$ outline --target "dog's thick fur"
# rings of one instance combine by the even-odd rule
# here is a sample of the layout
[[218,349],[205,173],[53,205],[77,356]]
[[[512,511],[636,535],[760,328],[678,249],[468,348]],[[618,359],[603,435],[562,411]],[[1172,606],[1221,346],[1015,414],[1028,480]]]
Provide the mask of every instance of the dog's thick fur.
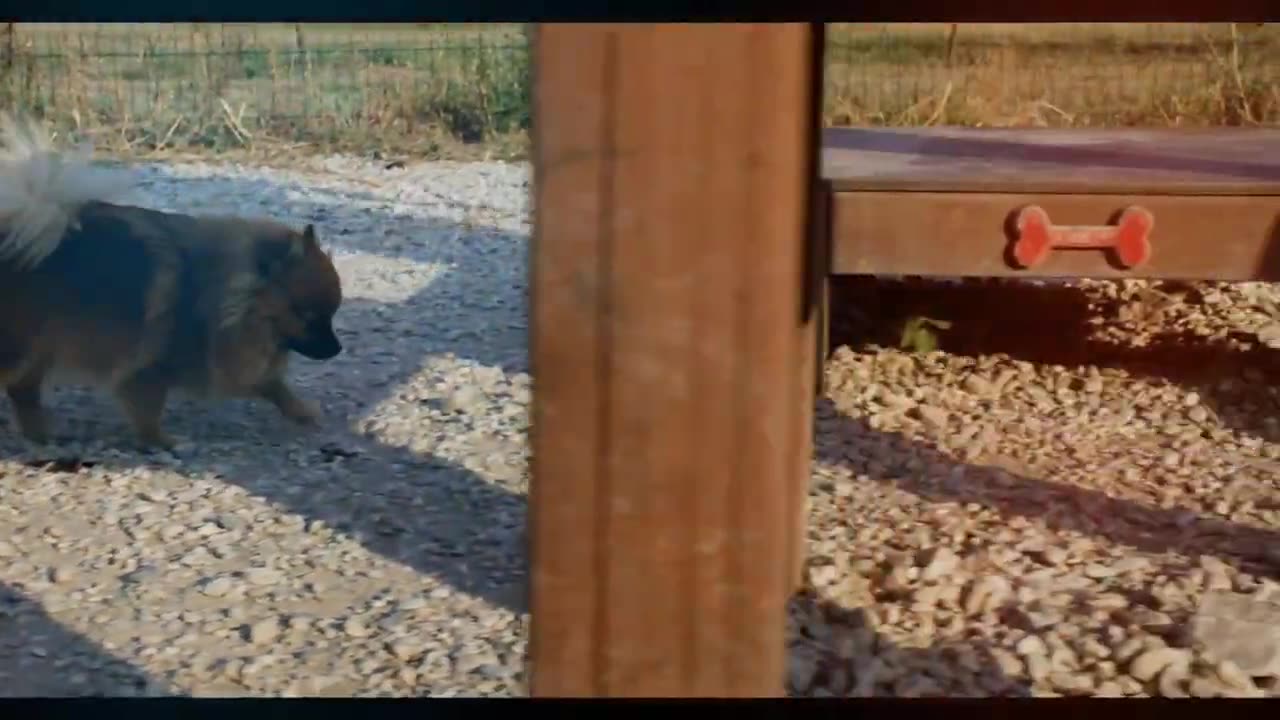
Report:
[[263,398],[276,406],[285,417],[304,423],[315,419],[315,411],[292,391],[284,379],[289,350],[322,361],[342,352],[331,322],[342,301],[341,283],[328,254],[320,248],[311,224],[300,231],[269,220],[189,216],[112,203],[122,179],[90,164],[87,147],[63,154],[31,123],[2,117],[5,146],[0,152],[0,384],[8,392],[21,432],[32,441],[43,442],[49,437],[40,392],[46,380],[62,378],[110,387],[143,444],[166,446],[171,444],[160,423],[168,393],[176,388],[207,396]]

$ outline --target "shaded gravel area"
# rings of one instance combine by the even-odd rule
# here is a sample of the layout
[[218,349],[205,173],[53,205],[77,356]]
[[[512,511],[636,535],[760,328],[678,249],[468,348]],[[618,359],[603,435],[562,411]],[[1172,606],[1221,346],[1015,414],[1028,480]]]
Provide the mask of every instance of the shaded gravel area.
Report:
[[[1274,352],[1257,340],[1274,332],[1273,290],[1265,285],[1078,282],[1074,284],[891,282],[858,278],[838,284],[836,340],[844,343],[827,365],[828,394],[819,402],[811,541],[814,593],[794,606],[793,692],[816,695],[1274,696],[1280,667],[1280,481]],[[914,353],[897,349],[904,321],[914,315],[952,321],[951,329],[939,332],[942,352]]]
[[[526,294],[529,172],[524,165],[427,163],[394,169],[359,160],[328,157],[284,169],[201,163],[142,166],[138,204],[189,211],[258,214],[317,225],[336,256],[348,299],[336,321],[348,351],[329,363],[297,362],[299,390],[325,410],[321,428],[300,431],[253,402],[172,403],[165,426],[181,443],[172,453],[136,454],[114,405],[82,389],[61,389],[50,398],[59,442],[41,449],[20,442],[8,411],[0,412],[0,695],[523,695],[525,584],[524,527],[529,401]],[[929,283],[855,280],[840,282],[827,392],[818,402],[810,536],[812,589],[791,606],[791,691],[803,695],[1276,695],[1280,668],[1280,440],[1275,353],[1257,340],[1276,338],[1279,296],[1267,285]],[[897,350],[902,321],[915,314],[950,320],[938,353]]]

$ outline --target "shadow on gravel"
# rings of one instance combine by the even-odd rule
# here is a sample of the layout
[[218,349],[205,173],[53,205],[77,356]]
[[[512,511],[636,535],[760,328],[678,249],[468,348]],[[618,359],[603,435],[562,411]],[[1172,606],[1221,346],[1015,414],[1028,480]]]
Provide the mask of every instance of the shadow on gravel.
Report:
[[[361,297],[351,291],[334,321],[346,351],[326,364],[297,359],[291,376],[301,380],[300,394],[326,407],[324,427],[299,433],[264,404],[244,401],[198,402],[175,396],[165,413],[165,428],[194,447],[175,463],[137,454],[76,458],[108,468],[150,466],[197,476],[211,473],[308,520],[319,521],[357,540],[371,551],[443,581],[455,589],[516,612],[525,611],[525,497],[489,481],[472,470],[425,451],[389,445],[353,428],[383,402],[401,393],[429,356],[447,355],[507,373],[528,372],[524,291],[527,263],[511,263],[513,243],[523,248],[524,236],[460,218],[425,217],[393,212],[388,200],[357,191],[340,193],[252,177],[195,178],[168,174],[163,166],[152,166],[147,186],[161,177],[194,198],[243,197],[246,192],[260,199],[261,207],[236,208],[237,215],[272,217],[290,223],[315,222],[323,245],[339,250],[445,267],[428,283],[397,302]],[[82,395],[89,407],[70,409],[74,403],[49,397],[57,432],[80,443],[118,445],[130,438],[118,409],[108,400]],[[247,436],[260,439],[265,462],[226,456],[219,444],[242,443]],[[174,210],[202,213],[215,211],[177,197]],[[0,433],[13,433],[10,411],[0,413]],[[66,451],[56,447],[41,452],[56,460]],[[442,434],[426,425],[419,432]],[[395,274],[395,267],[375,271]]]
[[[1117,307],[1098,304],[1079,288],[1057,285],[926,282],[902,283],[855,276],[834,283],[832,345],[897,347],[904,320],[916,315],[954,322],[950,330],[939,332],[941,347],[950,354],[976,358],[998,354],[1037,364],[1082,365],[1121,368],[1136,375],[1168,380],[1200,394],[1202,400],[1229,428],[1269,440],[1280,439],[1266,416],[1280,417],[1280,406],[1268,394],[1257,392],[1258,381],[1280,382],[1280,354],[1245,335],[1217,339],[1175,330],[1164,332],[1142,348],[1089,338],[1096,321],[1115,319]],[[1056,531],[1071,530],[1158,555],[1171,551],[1211,553],[1255,577],[1280,578],[1280,569],[1270,551],[1280,543],[1280,533],[1207,517],[1186,507],[1162,509],[994,466],[966,462],[926,442],[899,433],[876,430],[821,397],[816,408],[815,456],[818,461],[848,467],[871,482],[893,485],[930,502],[977,503],[1008,517],[1039,518]],[[838,650],[882,640],[868,629],[862,608],[846,608],[810,595],[798,599],[800,617],[812,617],[818,629],[800,632],[824,650],[816,672],[823,681],[836,672],[834,687],[848,693],[858,682]],[[924,649],[889,648],[889,656],[901,659],[900,665],[944,667],[946,678],[973,677],[979,694],[1026,695],[1031,691],[1023,680],[1011,679],[1001,671],[984,640],[976,638]],[[1146,611],[1160,611],[1169,617],[1166,639],[1177,646],[1188,623],[1188,613],[1172,611],[1142,589],[1116,588],[1132,602],[1114,621],[1125,626]],[[1194,304],[1200,301],[1193,286],[1164,282],[1159,289]],[[1017,607],[1004,610],[1001,620],[1011,627],[1033,628]],[[792,668],[814,662],[806,654],[793,651]],[[1253,344],[1249,350],[1229,343],[1229,339]],[[886,686],[883,692],[900,694],[904,687]],[[948,694],[961,696],[965,691],[952,688]]]
[[[871,344],[896,348],[904,321],[913,314],[953,322],[951,328],[937,332],[941,348],[951,355],[975,357],[1003,354],[1016,360],[1049,365],[1092,365],[1123,370],[1138,376],[1167,380],[1199,394],[1203,402],[1227,427],[1269,441],[1280,441],[1280,424],[1267,419],[1280,419],[1280,398],[1257,392],[1259,383],[1280,388],[1280,351],[1261,345],[1250,333],[1234,332],[1218,339],[1184,329],[1168,329],[1139,346],[1089,337],[1097,329],[1094,323],[1116,321],[1121,306],[1115,303],[1099,303],[1080,288],[1066,285],[974,282],[960,284],[940,281],[893,282],[858,276],[837,279],[832,288],[832,347],[847,344],[855,348]],[[1167,281],[1155,284],[1145,322],[1158,323],[1168,314],[1164,305],[1173,301],[1197,306],[1203,301],[1198,289],[1191,284]]]
[[[870,476],[871,481],[891,484],[931,502],[977,503],[992,508],[1006,517],[1020,516],[1044,520],[1052,529],[1076,531],[1155,554],[1182,550],[1194,539],[1197,552],[1211,551],[1224,559],[1229,557],[1238,569],[1256,576],[1280,578],[1280,570],[1268,554],[1280,543],[1280,533],[1203,516],[1185,508],[1162,509],[1107,495],[1098,491],[1016,473],[1001,467],[965,463],[932,446],[899,433],[874,430],[863,421],[845,415],[825,398],[818,402],[815,457],[822,462],[850,467],[857,474]],[[928,476],[910,468],[937,467],[945,470]],[[866,455],[850,452],[850,448],[875,448]]]
[[0,697],[68,697],[137,695],[152,691],[171,695],[174,691],[131,664],[109,654],[96,644],[48,616],[37,602],[15,587],[0,582]]
[[[1007,518],[1018,516],[1043,520],[1051,529],[1076,531],[1160,556],[1174,550],[1191,556],[1209,552],[1254,577],[1280,579],[1280,567],[1266,554],[1280,543],[1280,533],[1201,516],[1184,508],[1159,509],[1079,487],[1010,472],[1005,468],[966,463],[928,444],[896,433],[874,430],[861,420],[844,415],[825,397],[817,403],[815,458],[822,463],[846,466],[869,482],[893,485],[930,502],[984,505]],[[792,675],[815,674],[814,687],[834,687],[848,694],[860,680],[849,657],[870,658],[873,644],[876,657],[886,653],[898,669],[877,694],[912,694],[935,691],[930,676],[951,696],[1030,695],[1025,679],[1007,677],[993,657],[987,640],[977,637],[949,641],[924,649],[893,647],[869,628],[863,609],[843,607],[810,594],[798,598],[792,612],[811,619],[813,628],[800,630],[802,642],[818,649],[791,650]],[[1173,646],[1186,646],[1191,612],[1171,609],[1143,587],[1116,586],[1111,591],[1127,596],[1131,605],[1113,612],[1112,621],[1121,626],[1144,622],[1139,618],[1165,616],[1147,629],[1163,636]],[[1036,624],[1014,603],[999,612],[1002,624],[1036,633]],[[1157,558],[1155,571],[1175,576],[1186,571],[1182,564],[1162,569]],[[955,687],[956,678],[968,678],[969,687]],[[920,467],[936,469],[926,477]],[[919,668],[939,668],[933,674]]]
[[867,609],[845,607],[824,597],[812,590],[806,590],[791,600],[788,619],[794,623],[789,654],[790,692],[793,696],[878,697],[1031,697],[1031,688],[1025,680],[1009,677],[993,656],[989,645],[977,638],[944,642],[921,648],[897,645],[876,631]]

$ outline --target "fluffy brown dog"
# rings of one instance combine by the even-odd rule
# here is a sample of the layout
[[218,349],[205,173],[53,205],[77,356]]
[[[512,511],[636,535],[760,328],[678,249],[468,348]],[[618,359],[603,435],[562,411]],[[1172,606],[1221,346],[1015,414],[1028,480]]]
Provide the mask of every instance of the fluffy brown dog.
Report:
[[305,424],[316,414],[284,381],[289,350],[317,360],[334,358],[342,349],[331,322],[343,299],[339,278],[328,254],[320,248],[311,224],[300,231],[272,221],[222,217],[197,217],[110,203],[122,180],[91,165],[87,148],[61,154],[33,124],[2,118],[5,147],[0,153],[0,385],[6,388],[23,434],[36,443],[48,439],[40,391],[47,378],[85,382],[111,388],[143,444],[170,446],[160,422],[168,392],[177,388],[210,397],[259,397],[273,403],[284,416]]

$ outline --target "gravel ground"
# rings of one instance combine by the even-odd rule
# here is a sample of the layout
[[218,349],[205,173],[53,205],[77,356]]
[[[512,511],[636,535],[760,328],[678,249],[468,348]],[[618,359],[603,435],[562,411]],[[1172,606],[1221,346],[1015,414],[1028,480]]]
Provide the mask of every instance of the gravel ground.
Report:
[[[83,391],[59,390],[51,400],[61,438],[55,448],[29,449],[16,438],[8,412],[0,413],[0,688],[0,695],[522,695],[527,377],[525,295],[528,171],[517,165],[432,163],[391,170],[362,160],[310,159],[288,170],[191,163],[144,167],[136,202],[161,208],[262,214],[317,224],[334,250],[348,299],[337,320],[348,351],[329,363],[298,362],[298,385],[327,412],[320,430],[297,431],[264,406],[238,402],[171,405],[166,428],[182,442],[173,453],[142,455],[123,449],[129,432],[112,404]],[[1247,347],[1255,335],[1272,336],[1272,291],[1266,286],[1107,284],[1044,287],[850,282],[838,289],[840,347],[827,365],[829,391],[819,402],[810,537],[812,591],[792,606],[792,692],[803,695],[1274,695],[1280,667],[1280,543],[1280,432],[1270,350]],[[952,319],[941,353],[914,354],[892,349],[901,318],[918,312]]]

